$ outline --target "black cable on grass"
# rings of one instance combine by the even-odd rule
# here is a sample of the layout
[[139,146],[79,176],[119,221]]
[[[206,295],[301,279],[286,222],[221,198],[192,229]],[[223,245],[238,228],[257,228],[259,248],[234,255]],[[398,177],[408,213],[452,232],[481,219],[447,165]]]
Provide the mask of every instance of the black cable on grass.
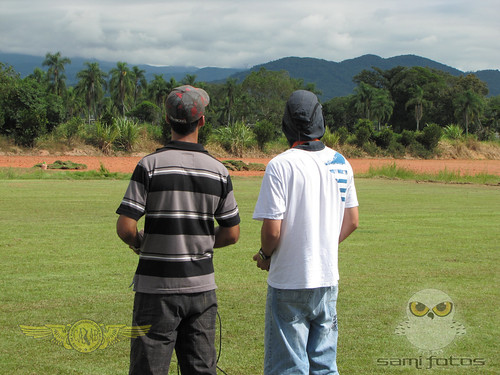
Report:
[[223,373],[223,374],[227,375],[226,372],[221,369],[218,365],[219,360],[221,355],[222,347],[222,323],[220,315],[218,311],[217,310],[217,315],[219,322],[219,351],[216,363],[217,363],[217,369]]
[[[222,321],[219,313],[217,310],[217,315],[219,323],[219,350],[216,362],[217,366],[216,364],[217,369],[225,375],[227,375],[227,373],[218,366],[218,363],[221,356],[222,348]],[[178,375],[180,375],[180,368],[178,362],[177,364],[177,371]]]

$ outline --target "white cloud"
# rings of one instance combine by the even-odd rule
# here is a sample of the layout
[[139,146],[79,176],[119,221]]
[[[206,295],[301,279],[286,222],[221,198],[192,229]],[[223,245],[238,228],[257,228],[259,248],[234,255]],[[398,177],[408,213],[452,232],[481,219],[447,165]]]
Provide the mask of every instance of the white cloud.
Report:
[[185,0],[181,2],[169,0],[149,0],[140,2],[129,0],[88,0],[84,2],[67,0],[2,0],[0,7],[0,49],[5,52],[16,52],[43,55],[47,52],[61,51],[64,56],[78,56],[136,63],[207,66],[246,67],[287,56],[304,56],[340,61],[371,53],[386,57],[410,53],[427,57],[463,70],[499,69],[500,49],[493,47],[497,45],[498,25],[497,16],[500,10],[500,3],[496,0],[477,0],[473,2],[460,0],[380,1],[350,0],[329,1],[325,0],[259,0],[253,1],[231,0]]

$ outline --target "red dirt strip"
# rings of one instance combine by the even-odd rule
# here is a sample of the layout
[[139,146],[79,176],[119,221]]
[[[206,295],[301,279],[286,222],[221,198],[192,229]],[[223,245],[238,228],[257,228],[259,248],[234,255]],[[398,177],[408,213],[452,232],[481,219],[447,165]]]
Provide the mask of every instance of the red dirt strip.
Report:
[[[439,171],[458,172],[464,175],[471,175],[483,173],[494,175],[500,175],[500,160],[423,160],[401,159],[348,159],[354,170],[355,174],[367,172],[370,166],[377,168],[386,165],[391,165],[395,164],[399,167],[417,172],[432,173],[438,173]],[[45,162],[49,164],[57,160],[65,161],[69,160],[73,162],[87,165],[87,170],[99,170],[102,164],[108,171],[113,172],[132,173],[137,163],[141,158],[140,156],[121,157],[101,156],[75,156],[71,155],[65,156],[5,156],[0,155],[0,167],[26,168],[30,168],[39,163]],[[268,158],[231,158],[241,160],[247,163],[256,163],[267,164],[269,160]],[[254,175],[258,176],[263,174],[263,172],[250,171],[244,171],[240,172],[232,171],[231,175],[248,176]]]

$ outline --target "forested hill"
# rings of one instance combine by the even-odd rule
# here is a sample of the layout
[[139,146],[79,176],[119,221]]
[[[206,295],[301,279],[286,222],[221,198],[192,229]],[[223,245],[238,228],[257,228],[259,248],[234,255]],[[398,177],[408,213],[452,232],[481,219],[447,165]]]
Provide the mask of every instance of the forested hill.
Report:
[[[199,68],[192,66],[155,66],[144,64],[127,64],[131,67],[136,65],[145,72],[146,79],[150,81],[154,79],[154,75],[163,75],[164,79],[168,81],[172,76],[175,80],[180,81],[187,75],[195,75],[197,81],[210,82],[224,80],[231,75],[243,69],[213,67]],[[44,70],[48,68],[41,65],[45,58],[42,56],[26,55],[0,52],[0,62],[11,65],[23,78],[33,73],[34,69],[38,67]],[[82,70],[86,69],[85,62],[97,62],[102,71],[107,72],[116,67],[116,62],[112,62],[94,59],[87,59],[79,57],[70,57],[72,63],[65,66],[66,84],[71,86],[77,83],[77,73]]]
[[[388,58],[384,58],[374,55],[365,55],[360,57],[339,62],[335,62],[312,58],[288,57],[256,66],[250,69],[254,71],[263,68],[275,71],[283,70],[288,71],[291,77],[303,79],[305,83],[313,82],[322,93],[321,99],[325,101],[333,97],[352,95],[355,85],[352,78],[363,70],[369,70],[375,67],[385,70],[398,66],[411,67],[417,66],[441,70],[456,76],[467,74],[454,68],[429,59],[413,55],[405,55]],[[488,84],[490,96],[500,95],[500,70],[486,70],[473,73]],[[247,75],[248,71],[236,73],[233,77],[241,79]]]
[[[148,81],[152,80],[155,74],[162,74],[167,81],[172,77],[179,81],[187,75],[195,75],[197,81],[211,82],[224,81],[229,77],[233,77],[241,81],[251,72],[263,68],[274,71],[287,70],[292,78],[301,78],[305,84],[314,83],[317,89],[322,92],[321,99],[325,101],[333,97],[352,95],[355,84],[351,79],[363,70],[369,70],[375,67],[385,70],[398,66],[412,67],[416,66],[432,68],[444,71],[456,76],[462,75],[466,73],[454,68],[426,58],[413,55],[405,55],[388,58],[384,58],[374,55],[366,55],[352,59],[336,62],[307,57],[288,57],[255,66],[248,70],[220,68],[214,67],[199,68],[190,66],[164,66],[160,67],[142,64],[137,66],[146,71],[146,77]],[[32,73],[36,67],[47,69],[41,65],[45,57],[4,53],[0,53],[0,61],[11,66],[24,77]],[[67,85],[72,85],[76,83],[76,74],[85,68],[84,62],[98,62],[102,70],[106,72],[116,67],[116,62],[109,62],[92,59],[71,58],[72,62],[66,66]],[[480,79],[487,83],[489,90],[489,96],[500,95],[500,70],[484,70],[474,72]]]

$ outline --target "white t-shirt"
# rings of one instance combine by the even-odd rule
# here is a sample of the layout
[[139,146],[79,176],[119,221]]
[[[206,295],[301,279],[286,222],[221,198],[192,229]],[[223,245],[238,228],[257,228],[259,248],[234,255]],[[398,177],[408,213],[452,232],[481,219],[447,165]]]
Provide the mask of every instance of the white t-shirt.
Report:
[[270,286],[281,289],[297,289],[314,288],[337,285],[339,277],[338,266],[338,242],[345,208],[358,207],[358,202],[354,183],[352,167],[341,154],[325,146],[322,151],[309,151],[292,148],[272,159],[266,169],[257,203],[252,218],[257,220],[270,219],[282,219],[280,243],[272,256],[268,280]]

